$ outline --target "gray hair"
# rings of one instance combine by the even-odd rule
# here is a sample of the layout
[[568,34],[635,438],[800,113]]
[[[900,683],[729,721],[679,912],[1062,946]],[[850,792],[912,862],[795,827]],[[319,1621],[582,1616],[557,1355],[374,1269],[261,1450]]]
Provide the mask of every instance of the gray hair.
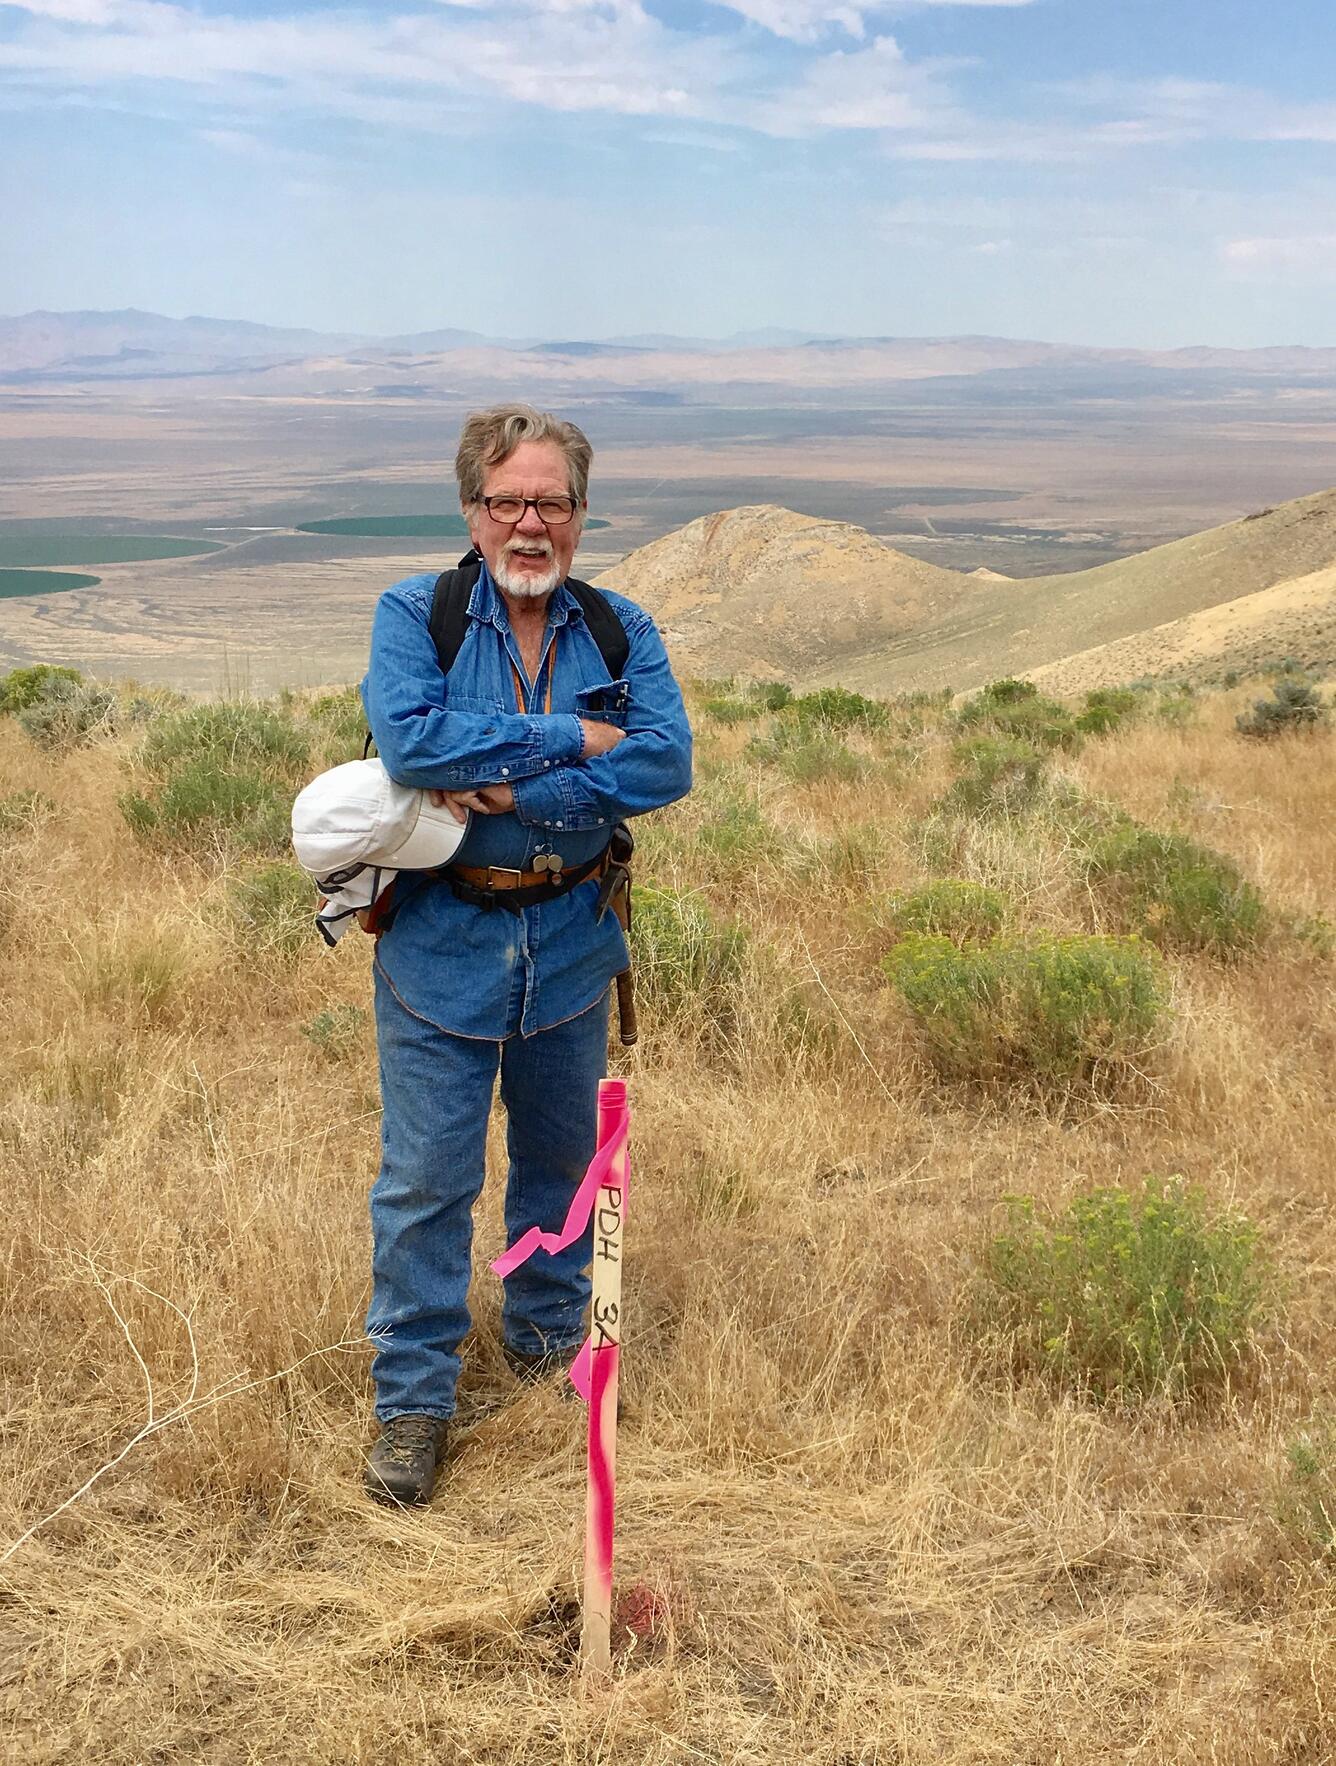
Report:
[[471,413],[463,426],[455,462],[461,505],[467,508],[477,504],[482,497],[485,470],[506,460],[522,442],[555,441],[567,459],[570,495],[580,504],[585,503],[593,450],[585,434],[574,424],[525,404],[515,403]]

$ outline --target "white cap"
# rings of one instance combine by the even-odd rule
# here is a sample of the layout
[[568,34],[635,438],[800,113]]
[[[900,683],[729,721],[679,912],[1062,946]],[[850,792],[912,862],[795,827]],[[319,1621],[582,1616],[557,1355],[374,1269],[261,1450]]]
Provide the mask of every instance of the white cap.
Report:
[[348,762],[322,773],[299,794],[292,809],[292,842],[301,866],[319,879],[359,865],[407,871],[430,869],[449,863],[466,835],[467,823],[459,823],[448,808],[433,806],[425,791],[402,786],[391,780],[379,758]]

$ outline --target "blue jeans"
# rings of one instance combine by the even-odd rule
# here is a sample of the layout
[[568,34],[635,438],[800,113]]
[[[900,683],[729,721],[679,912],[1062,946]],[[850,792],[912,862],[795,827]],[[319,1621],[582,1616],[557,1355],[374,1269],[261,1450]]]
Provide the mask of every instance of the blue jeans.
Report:
[[[445,1418],[454,1414],[460,1345],[471,1323],[466,1297],[471,1274],[472,1210],[483,1184],[487,1124],[498,1067],[507,1121],[509,1165],[505,1205],[506,1242],[513,1243],[530,1225],[558,1229],[596,1148],[598,1080],[606,1073],[608,996],[574,1018],[526,1037],[514,1033],[499,1041],[454,1036],[407,1011],[377,971],[375,997],[382,1099],[382,1164],[369,1198],[373,1240],[373,1289],[366,1329],[377,1345],[372,1365],[379,1419],[415,1412]],[[588,1233],[554,1257],[540,1250],[504,1282],[503,1333],[507,1346],[526,1354],[575,1349],[583,1339],[593,1238]],[[517,1028],[524,998],[523,967],[519,968],[509,1021]]]

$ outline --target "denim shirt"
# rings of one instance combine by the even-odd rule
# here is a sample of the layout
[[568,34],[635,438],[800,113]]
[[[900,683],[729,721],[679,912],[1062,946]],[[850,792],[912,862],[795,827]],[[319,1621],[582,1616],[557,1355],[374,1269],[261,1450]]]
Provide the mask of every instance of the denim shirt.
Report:
[[[606,595],[628,634],[629,656],[618,692],[576,600],[562,584],[551,595],[538,677],[530,687],[504,601],[484,565],[470,598],[465,637],[447,677],[442,674],[428,626],[436,575],[409,576],[382,594],[374,618],[369,668],[360,691],[381,760],[394,780],[409,787],[455,789],[508,782],[514,790],[514,812],[473,816],[454,863],[532,869],[535,855],[556,852],[570,869],[602,852],[615,821],[667,805],[691,787],[691,735],[681,695],[652,617],[621,595]],[[563,896],[515,912],[470,906],[439,881],[420,885],[406,872],[398,884],[401,906],[377,944],[375,962],[384,980],[407,1010],[451,1034],[492,1040],[509,1034],[511,1001],[523,970],[522,1035],[568,1020],[594,1004],[629,960],[623,933],[611,910],[596,922],[597,879],[588,879]],[[585,758],[581,715],[616,723],[627,733],[608,754]],[[528,697],[527,708],[516,708],[516,676]]]

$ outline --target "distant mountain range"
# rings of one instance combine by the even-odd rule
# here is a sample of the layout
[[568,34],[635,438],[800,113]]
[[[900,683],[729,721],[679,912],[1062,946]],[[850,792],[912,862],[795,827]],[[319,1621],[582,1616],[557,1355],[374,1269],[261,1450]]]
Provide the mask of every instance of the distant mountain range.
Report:
[[1336,349],[1284,346],[1246,351],[1197,347],[1167,351],[1104,349],[981,336],[927,338],[845,337],[769,329],[714,339],[651,334],[589,340],[492,337],[456,327],[389,336],[323,332],[199,316],[177,319],[135,309],[117,311],[37,312],[0,319],[0,384],[136,382],[230,377],[268,392],[385,398],[477,393],[498,382],[514,382],[518,354],[538,392],[581,391],[589,396],[680,397],[722,384],[799,389],[808,397],[823,390],[956,376],[1037,377],[1047,384],[1174,387],[1256,379],[1336,384]]

